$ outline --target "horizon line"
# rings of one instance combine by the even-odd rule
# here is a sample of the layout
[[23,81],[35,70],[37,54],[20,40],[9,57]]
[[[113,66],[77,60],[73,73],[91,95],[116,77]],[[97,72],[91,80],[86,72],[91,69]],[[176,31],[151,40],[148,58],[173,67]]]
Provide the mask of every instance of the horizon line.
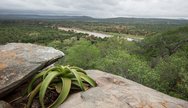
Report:
[[62,15],[58,14],[60,15],[56,14],[43,14],[29,13],[0,13],[0,16],[5,15],[9,16],[8,15],[12,16],[10,15],[21,16],[25,16],[23,15],[28,16],[41,16],[46,17],[44,16],[49,17],[87,17],[95,19],[106,19],[121,18],[128,18],[132,19],[131,18],[150,19],[161,19],[176,20],[188,20],[188,18],[182,17],[159,17],[161,16],[157,17],[143,16],[133,16],[135,15],[129,16],[121,16],[107,17],[95,17],[87,15]]

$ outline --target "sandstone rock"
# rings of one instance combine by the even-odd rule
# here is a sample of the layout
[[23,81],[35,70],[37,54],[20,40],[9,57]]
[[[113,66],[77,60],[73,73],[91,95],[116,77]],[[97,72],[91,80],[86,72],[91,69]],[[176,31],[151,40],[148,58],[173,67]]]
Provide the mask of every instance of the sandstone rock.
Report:
[[9,44],[0,46],[0,98],[4,96],[18,86],[23,83],[31,76],[48,65],[52,64],[60,58],[64,56],[64,53],[53,48],[35,45],[33,44],[15,43],[11,43]]
[[175,98],[159,92],[150,88],[149,88],[137,83],[121,77],[110,74],[95,70],[88,70],[87,72],[89,76],[90,76],[95,79],[95,80],[98,84],[98,87],[92,88],[84,92],[80,92],[72,95],[59,107],[61,108],[188,108],[188,102],[180,99]]
[[0,101],[0,108],[12,108],[10,104],[4,101]]

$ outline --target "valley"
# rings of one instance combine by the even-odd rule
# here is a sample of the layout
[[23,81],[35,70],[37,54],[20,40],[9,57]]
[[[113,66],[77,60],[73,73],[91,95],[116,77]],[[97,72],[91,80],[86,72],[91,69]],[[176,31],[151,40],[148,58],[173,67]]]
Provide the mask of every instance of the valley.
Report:
[[[80,18],[60,19],[62,20],[56,19],[17,19],[18,20],[6,19],[0,20],[0,44],[4,45],[8,43],[31,43],[55,48],[65,53],[65,57],[57,62],[58,64],[65,65],[72,65],[80,67],[84,69],[95,69],[107,72],[124,77],[169,95],[186,100],[188,100],[188,91],[187,86],[188,76],[187,72],[188,60],[188,44],[186,40],[188,39],[188,33],[187,20],[147,19],[115,19],[96,19],[86,20],[88,17]],[[168,21],[168,24],[164,23]]]

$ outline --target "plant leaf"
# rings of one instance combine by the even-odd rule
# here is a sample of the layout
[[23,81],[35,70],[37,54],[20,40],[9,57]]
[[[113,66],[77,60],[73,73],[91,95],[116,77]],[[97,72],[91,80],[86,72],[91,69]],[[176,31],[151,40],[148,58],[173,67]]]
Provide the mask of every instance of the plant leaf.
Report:
[[26,108],[30,108],[30,107],[32,103],[33,99],[38,92],[39,92],[41,85],[41,83],[39,83],[35,88],[29,95],[29,97]]
[[85,90],[81,79],[78,73],[75,69],[71,69],[68,67],[67,67],[70,71],[71,72],[74,74],[78,82],[81,89],[82,90],[84,91]]
[[78,67],[74,66],[72,66],[71,69],[74,69],[79,72],[83,73],[87,75],[87,73],[82,69]]
[[42,106],[42,108],[45,108],[44,101],[43,100],[47,89],[50,83],[56,76],[60,75],[60,73],[55,71],[54,72],[50,72],[43,81],[40,88],[39,95],[39,100]]
[[79,81],[72,81],[72,84],[77,86],[80,87],[80,86],[78,82]]
[[61,89],[61,92],[57,99],[55,101],[50,107],[51,108],[57,108],[60,104],[64,102],[68,95],[70,91],[71,85],[71,80],[67,78],[61,78],[62,80],[63,85]]
[[90,84],[91,86],[96,87],[97,85],[97,83],[91,78],[89,76],[79,72],[78,73],[82,79]]
[[35,81],[41,77],[45,74],[45,72],[41,72],[36,75],[35,76],[31,81],[29,84],[27,92],[28,92],[28,94],[32,91],[32,87]]
[[71,78],[75,78],[75,75],[74,74],[70,72],[70,73],[65,74],[63,77]]
[[60,93],[61,92],[62,84],[63,83],[57,83],[56,85],[55,83],[55,88],[57,93]]
[[48,74],[50,72],[54,71],[58,71],[57,67],[51,67],[53,68],[49,68],[45,71],[44,72],[43,79],[45,79],[45,78]]

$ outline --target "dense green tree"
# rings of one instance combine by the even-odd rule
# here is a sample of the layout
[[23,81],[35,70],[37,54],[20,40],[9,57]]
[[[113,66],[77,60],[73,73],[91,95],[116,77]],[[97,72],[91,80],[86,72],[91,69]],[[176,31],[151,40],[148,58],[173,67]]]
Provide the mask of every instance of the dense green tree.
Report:
[[164,60],[160,60],[162,61],[156,66],[155,70],[160,76],[161,87],[160,88],[161,91],[171,95],[183,98],[188,99],[188,80],[188,62],[188,58],[186,55],[185,57],[185,52],[181,51],[180,51],[175,54],[169,57]]
[[100,55],[100,51],[95,47],[97,46],[92,45],[90,41],[82,40],[81,40],[77,42],[73,45],[74,46],[67,49],[67,54],[65,60],[65,64],[74,65],[87,69],[90,68],[94,68],[94,64],[97,59],[98,59]]
[[141,43],[141,45],[143,52],[144,53],[146,58],[151,61],[151,67],[155,67],[159,62],[159,59],[162,58],[164,59],[174,54],[178,51],[183,49],[184,48],[188,46],[188,27],[181,27],[181,28],[173,30],[168,31],[160,34],[145,38]]

